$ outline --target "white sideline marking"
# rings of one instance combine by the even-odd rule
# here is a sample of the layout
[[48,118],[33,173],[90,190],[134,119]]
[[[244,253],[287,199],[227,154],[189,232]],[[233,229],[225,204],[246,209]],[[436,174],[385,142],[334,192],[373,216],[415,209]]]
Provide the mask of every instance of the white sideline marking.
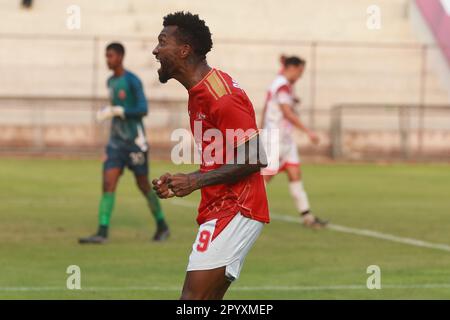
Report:
[[[333,224],[328,224],[327,229],[339,232],[369,237],[400,243],[418,247],[421,247],[435,249],[450,252],[450,246],[446,244],[434,243],[424,241],[416,239],[397,236],[370,230],[354,228]],[[281,221],[296,223],[300,223],[300,219],[295,217],[275,214],[270,213],[271,219]],[[188,201],[180,199],[175,199],[171,202],[176,205],[188,207],[197,207],[196,205]]]
[[[365,229],[361,229],[342,226],[340,225],[330,224],[326,227],[331,230],[346,233],[358,235],[375,238],[406,244],[414,246],[421,247],[436,249],[445,251],[450,252],[450,246],[445,244],[432,243],[410,238],[396,236],[375,231]],[[300,223],[299,219],[294,217],[281,215],[271,214],[271,218],[275,220]]]
[[[167,286],[169,287],[157,286],[141,286],[119,287],[90,287],[82,288],[79,290],[70,290],[64,287],[37,287],[0,287],[0,292],[31,292],[54,291],[74,291],[72,292],[88,291],[94,292],[127,291],[181,291],[181,287]],[[333,285],[331,286],[239,286],[233,287],[233,291],[321,291],[344,290],[368,290],[367,286],[361,285]],[[396,285],[382,285],[381,289],[429,289],[450,288],[450,283],[445,283],[441,284],[418,284]]]

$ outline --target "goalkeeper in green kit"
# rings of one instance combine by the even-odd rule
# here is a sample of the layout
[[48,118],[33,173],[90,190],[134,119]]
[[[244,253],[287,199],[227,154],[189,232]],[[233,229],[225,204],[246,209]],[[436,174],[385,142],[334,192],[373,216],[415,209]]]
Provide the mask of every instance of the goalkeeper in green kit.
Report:
[[122,64],[125,52],[124,46],[119,43],[111,43],[106,48],[106,57],[108,68],[113,71],[113,75],[108,79],[107,83],[110,93],[111,106],[104,107],[97,114],[97,120],[102,121],[112,119],[110,136],[106,151],[106,158],[103,164],[103,192],[99,207],[99,225],[97,233],[91,236],[79,239],[80,244],[101,244],[107,240],[109,225],[115,201],[115,190],[124,167],[128,167],[135,175],[136,182],[140,190],[146,198],[150,209],[156,221],[157,229],[153,237],[154,241],[166,240],[169,235],[169,229],[164,217],[158,198],[151,187],[148,178],[148,146],[142,119],[148,113],[147,102],[141,82],[137,76],[125,69]]

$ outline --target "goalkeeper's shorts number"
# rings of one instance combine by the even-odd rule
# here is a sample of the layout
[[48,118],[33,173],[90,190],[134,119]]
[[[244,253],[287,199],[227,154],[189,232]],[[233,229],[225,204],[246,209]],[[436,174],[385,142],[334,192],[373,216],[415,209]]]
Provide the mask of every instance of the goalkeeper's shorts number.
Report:
[[129,154],[132,164],[135,165],[141,165],[145,163],[145,156],[143,152],[132,152]]

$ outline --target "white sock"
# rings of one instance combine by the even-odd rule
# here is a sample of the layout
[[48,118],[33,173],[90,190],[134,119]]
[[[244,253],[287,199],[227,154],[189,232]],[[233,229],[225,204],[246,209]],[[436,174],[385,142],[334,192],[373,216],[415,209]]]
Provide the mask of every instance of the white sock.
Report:
[[310,209],[308,198],[305,190],[302,181],[294,181],[296,182],[291,182],[289,183],[289,187],[291,195],[293,198],[296,205],[297,209],[300,213],[303,213],[309,211]]

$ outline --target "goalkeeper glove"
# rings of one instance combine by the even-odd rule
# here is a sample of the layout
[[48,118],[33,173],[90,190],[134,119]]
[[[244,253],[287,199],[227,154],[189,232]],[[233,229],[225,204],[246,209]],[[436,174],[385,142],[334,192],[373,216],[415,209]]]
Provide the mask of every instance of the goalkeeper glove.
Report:
[[124,110],[124,108],[120,106],[106,106],[104,107],[98,111],[96,117],[99,122],[110,119],[116,116],[123,118],[125,117]]

